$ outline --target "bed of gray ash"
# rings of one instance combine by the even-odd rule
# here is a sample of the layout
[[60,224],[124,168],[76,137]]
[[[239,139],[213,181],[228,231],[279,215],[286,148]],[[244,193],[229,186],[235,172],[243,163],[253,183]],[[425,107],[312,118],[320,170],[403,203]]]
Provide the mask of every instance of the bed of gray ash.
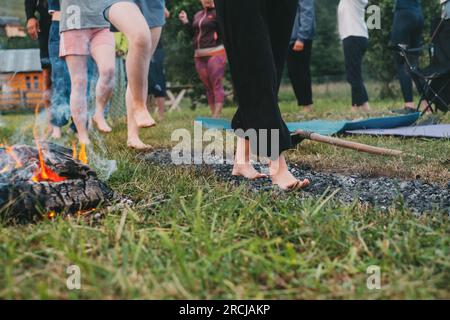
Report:
[[[363,204],[369,204],[381,210],[402,206],[407,208],[416,213],[435,211],[450,214],[450,182],[445,186],[430,184],[416,180],[412,181],[404,181],[399,179],[387,177],[368,178],[361,175],[346,175],[330,172],[318,172],[302,165],[290,164],[290,170],[298,178],[309,178],[313,184],[301,192],[295,193],[302,198],[318,198],[327,193],[337,191],[334,197],[344,203],[352,203],[358,201]],[[222,163],[222,160],[210,158],[208,164],[196,165],[182,165],[195,170],[200,174],[213,174],[220,180],[237,186],[244,184],[251,190],[257,192],[267,190],[280,191],[272,186],[269,179],[264,179],[256,181],[249,181],[239,177],[231,176],[231,165]],[[158,166],[173,166],[170,150],[155,150],[149,153],[141,155],[142,159]],[[255,163],[255,167],[264,173],[267,173],[267,167]]]

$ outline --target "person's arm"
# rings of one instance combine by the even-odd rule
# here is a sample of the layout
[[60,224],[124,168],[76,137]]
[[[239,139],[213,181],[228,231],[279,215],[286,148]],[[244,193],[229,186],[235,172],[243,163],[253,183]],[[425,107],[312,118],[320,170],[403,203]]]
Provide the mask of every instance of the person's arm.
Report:
[[25,10],[27,22],[29,19],[36,18],[36,16],[35,14],[37,10],[38,1],[36,0],[25,0]]
[[298,6],[297,9],[296,17],[295,21],[296,25],[294,25],[294,31],[297,30],[297,35],[296,40],[293,47],[293,51],[298,52],[302,51],[304,48],[304,40],[300,39],[299,36],[299,31],[301,27],[302,24],[301,19],[302,10],[303,10],[301,6],[302,4],[302,0],[299,0]]
[[300,0],[299,11],[300,9],[300,27],[298,32],[297,39],[303,42],[314,37],[315,17],[315,13],[314,0]]
[[35,15],[37,8],[38,4],[38,0],[25,0],[25,10],[27,21],[27,31],[29,36],[34,40],[38,39],[38,34],[40,31],[39,26],[39,22]]
[[179,15],[179,19],[183,25],[187,30],[190,36],[194,37],[194,31],[192,22],[190,22],[186,12],[184,11],[185,10],[181,11]]

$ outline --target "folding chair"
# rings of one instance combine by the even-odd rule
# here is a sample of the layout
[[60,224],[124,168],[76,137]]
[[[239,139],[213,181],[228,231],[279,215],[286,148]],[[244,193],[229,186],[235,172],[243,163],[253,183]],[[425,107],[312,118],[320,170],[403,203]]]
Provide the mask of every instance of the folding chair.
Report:
[[403,45],[398,45],[397,49],[405,60],[413,79],[420,91],[421,95],[417,109],[419,112],[422,101],[427,101],[427,106],[423,112],[424,113],[428,111],[437,112],[437,110],[448,112],[450,108],[450,17],[448,14],[448,6],[450,6],[450,1],[446,1],[442,3],[443,7],[443,15],[435,25],[434,31],[432,35],[429,47],[430,61],[430,65],[424,69],[412,64],[408,56],[411,54],[416,54],[422,51],[425,47],[417,48],[408,48]]

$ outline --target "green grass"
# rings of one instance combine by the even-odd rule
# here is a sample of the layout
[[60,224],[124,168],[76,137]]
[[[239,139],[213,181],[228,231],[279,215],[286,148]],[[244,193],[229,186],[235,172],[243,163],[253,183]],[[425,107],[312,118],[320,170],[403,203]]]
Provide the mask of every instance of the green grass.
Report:
[[[309,298],[414,299],[449,298],[450,268],[450,225],[447,217],[440,213],[431,213],[418,217],[405,209],[394,209],[384,212],[357,204],[343,205],[327,195],[320,199],[311,199],[302,202],[293,195],[279,195],[273,192],[251,193],[245,187],[235,188],[218,180],[210,174],[183,168],[165,168],[140,162],[134,153],[125,148],[125,127],[121,120],[115,124],[115,133],[105,138],[105,153],[118,161],[118,169],[108,182],[114,190],[134,200],[134,206],[112,209],[99,221],[87,218],[59,219],[26,226],[0,226],[0,298],[139,299],[234,299],[239,298],[298,299]],[[296,150],[289,152],[289,160],[311,165],[314,169],[413,178],[419,175],[425,180],[441,184],[449,183],[448,159],[450,152],[450,141],[432,141],[417,139],[351,137],[356,141],[413,152],[427,159],[376,157],[312,143],[304,143]],[[290,91],[283,89],[281,96],[283,113],[288,121],[322,117],[337,119],[358,117],[347,110],[346,86],[336,85],[325,91],[323,87],[316,87],[316,110],[310,116],[300,112],[293,102]],[[195,111],[187,110],[171,114],[155,129],[147,131],[143,137],[157,147],[170,147],[170,133],[177,128],[191,129],[194,116],[209,114],[206,108]],[[31,141],[31,134],[22,114],[3,117],[7,127],[1,129],[0,139]],[[81,269],[82,290],[72,292],[66,288],[66,267],[77,264]],[[371,264],[381,267],[382,289],[373,291],[366,289],[367,269]],[[374,114],[378,114],[395,105],[400,106],[398,101],[374,100]],[[224,115],[231,118],[234,108],[227,108]],[[441,120],[450,124],[448,115]]]

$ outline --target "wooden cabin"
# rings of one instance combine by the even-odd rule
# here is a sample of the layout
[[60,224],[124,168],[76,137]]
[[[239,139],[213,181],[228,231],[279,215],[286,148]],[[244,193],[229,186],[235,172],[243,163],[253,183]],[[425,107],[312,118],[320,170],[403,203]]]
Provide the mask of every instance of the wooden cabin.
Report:
[[0,37],[12,38],[15,37],[26,37],[27,35],[25,31],[25,29],[22,25],[20,19],[17,17],[0,16]]
[[44,101],[45,84],[43,72],[41,66],[39,49],[13,49],[9,50],[0,50],[0,111],[28,108],[32,108]]

